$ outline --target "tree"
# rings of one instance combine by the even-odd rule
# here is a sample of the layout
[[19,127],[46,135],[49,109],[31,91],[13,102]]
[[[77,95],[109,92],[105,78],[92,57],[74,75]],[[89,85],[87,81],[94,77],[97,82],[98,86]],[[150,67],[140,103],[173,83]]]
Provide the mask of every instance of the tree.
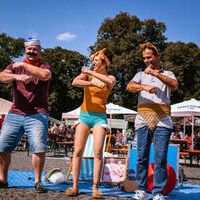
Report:
[[[0,36],[0,71],[2,71],[17,58],[18,58],[24,55],[24,40],[25,39],[21,38],[16,39],[9,36],[4,33],[1,33]],[[9,84],[0,84],[0,88],[1,98],[4,98],[8,100],[12,101],[12,96],[11,83]]]
[[177,78],[179,85],[179,90],[174,93],[173,92],[172,101],[173,103],[177,103],[192,98],[200,99],[199,97],[200,93],[199,85],[200,83],[200,51],[199,47],[195,44],[194,43],[190,43],[186,44],[180,41],[175,43],[171,42],[167,43],[166,48],[162,53],[161,58],[161,62],[164,67],[174,72]]
[[52,78],[50,84],[49,100],[50,110],[50,116],[60,119],[62,112],[66,112],[76,108],[81,104],[82,100],[82,96],[83,90],[79,88],[72,86],[72,82],[75,77],[81,72],[81,67],[88,64],[88,59],[84,56],[77,52],[64,49],[57,47],[53,49],[47,48],[42,53],[42,61],[49,64],[52,69]]
[[105,47],[109,48],[114,52],[115,56],[113,62],[113,64],[109,67],[108,71],[114,75],[115,75],[117,82],[109,99],[109,101],[134,109],[136,109],[137,101],[137,96],[126,91],[126,87],[128,83],[136,73],[144,67],[142,59],[142,51],[139,46],[139,44],[149,41],[159,47],[159,49],[164,49],[166,37],[162,34],[165,32],[166,28],[165,24],[160,22],[158,23],[153,19],[141,21],[138,17],[134,16],[130,16],[129,14],[121,12],[112,19],[107,17],[103,22],[98,31],[97,41],[94,45],[89,47],[92,53],[96,51]]

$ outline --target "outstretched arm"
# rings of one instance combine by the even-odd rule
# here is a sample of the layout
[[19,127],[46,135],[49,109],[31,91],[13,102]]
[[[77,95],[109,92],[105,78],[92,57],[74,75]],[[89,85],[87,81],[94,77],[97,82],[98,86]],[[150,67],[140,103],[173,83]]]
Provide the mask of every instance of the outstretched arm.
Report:
[[12,65],[13,69],[22,68],[23,68],[27,71],[31,73],[32,75],[37,77],[38,78],[43,81],[49,80],[51,77],[51,72],[47,69],[43,69],[33,65],[23,62],[17,62]]

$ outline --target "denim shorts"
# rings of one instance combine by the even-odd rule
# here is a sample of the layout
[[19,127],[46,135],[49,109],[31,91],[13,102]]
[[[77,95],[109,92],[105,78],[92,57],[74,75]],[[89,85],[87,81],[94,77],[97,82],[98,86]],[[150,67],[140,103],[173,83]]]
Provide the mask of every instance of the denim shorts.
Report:
[[98,125],[103,127],[105,128],[109,128],[108,124],[107,123],[107,118],[106,114],[102,113],[96,113],[81,111],[80,114],[78,121],[75,122],[75,125],[79,124],[77,123],[82,123],[86,124],[89,128],[93,128],[93,127]]
[[11,113],[8,113],[8,114],[5,119],[3,124],[0,136],[0,152],[12,152],[19,142],[24,133],[27,133],[28,138],[32,152],[35,153],[42,153],[47,151],[48,126],[48,114],[46,113],[39,113],[31,115],[23,115]]

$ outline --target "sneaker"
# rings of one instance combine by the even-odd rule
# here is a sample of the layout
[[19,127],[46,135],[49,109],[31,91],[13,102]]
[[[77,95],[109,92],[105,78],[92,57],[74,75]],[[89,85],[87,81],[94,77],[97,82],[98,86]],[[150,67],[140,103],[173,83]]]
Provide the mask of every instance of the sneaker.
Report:
[[3,188],[8,188],[8,182],[4,183],[4,182],[0,180],[0,189]]
[[161,194],[156,194],[153,198],[153,200],[165,200],[164,196]]
[[47,191],[44,187],[42,183],[41,182],[37,182],[36,184],[35,182],[35,192],[40,193],[46,193]]
[[141,190],[136,190],[136,194],[135,195],[132,199],[133,200],[147,200],[147,193],[145,191]]

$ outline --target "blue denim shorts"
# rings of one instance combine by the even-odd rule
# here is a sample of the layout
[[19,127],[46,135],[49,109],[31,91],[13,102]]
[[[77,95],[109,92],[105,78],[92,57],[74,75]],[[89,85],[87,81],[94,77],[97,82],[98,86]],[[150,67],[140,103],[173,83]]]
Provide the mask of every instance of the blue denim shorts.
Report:
[[75,122],[75,125],[79,124],[77,123],[82,123],[86,124],[89,128],[93,128],[93,127],[98,125],[103,127],[105,128],[109,128],[108,124],[107,123],[107,118],[106,114],[102,113],[96,113],[81,111],[80,114],[78,121]]
[[8,114],[5,119],[3,124],[0,136],[0,152],[12,152],[19,142],[24,133],[27,133],[28,138],[32,152],[35,153],[39,153],[46,152],[47,150],[48,127],[48,114],[46,113],[39,113],[31,115],[21,115],[12,113],[8,113]]

